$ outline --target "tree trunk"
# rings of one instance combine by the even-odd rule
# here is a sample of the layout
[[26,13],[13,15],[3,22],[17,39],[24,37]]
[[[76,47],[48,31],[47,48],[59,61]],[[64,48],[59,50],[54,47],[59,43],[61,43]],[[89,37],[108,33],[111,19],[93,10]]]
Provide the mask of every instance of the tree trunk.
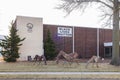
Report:
[[118,0],[114,0],[114,4],[113,7],[114,5],[113,16],[113,46],[112,50],[113,48],[112,53],[112,59],[110,63],[110,64],[118,66],[120,65],[120,59],[119,46],[119,1]]

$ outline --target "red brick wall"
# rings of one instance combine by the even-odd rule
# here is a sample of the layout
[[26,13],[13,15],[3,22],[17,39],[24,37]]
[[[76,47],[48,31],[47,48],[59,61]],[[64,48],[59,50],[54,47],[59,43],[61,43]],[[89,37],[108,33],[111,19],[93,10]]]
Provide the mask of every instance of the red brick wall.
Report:
[[[96,55],[97,53],[97,29],[95,28],[91,28],[79,27],[75,27],[74,30],[75,34],[74,38],[75,36],[75,52],[79,53],[79,55],[83,58],[91,57],[92,55]],[[44,29],[44,41],[46,37],[46,33],[48,29],[50,30],[51,34],[51,36],[56,46],[56,50],[59,51],[59,50],[63,50],[68,53],[71,53],[72,51],[72,37],[58,37],[57,34],[57,27],[73,27],[71,26],[52,25],[49,25],[45,24],[43,25]],[[104,57],[104,42],[111,42],[112,40],[112,30],[108,29],[100,29],[99,32],[99,46],[100,44],[99,50],[100,50],[99,52],[100,56]]]

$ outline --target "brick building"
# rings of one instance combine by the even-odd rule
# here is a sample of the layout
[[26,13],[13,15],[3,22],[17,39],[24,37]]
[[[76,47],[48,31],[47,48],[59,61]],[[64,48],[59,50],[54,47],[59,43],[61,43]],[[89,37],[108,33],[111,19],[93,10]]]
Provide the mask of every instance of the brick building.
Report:
[[[77,26],[76,28],[74,25],[74,48],[75,52],[79,53],[80,57],[85,58],[91,57],[92,55],[96,55],[97,53],[97,28],[89,28]],[[43,23],[44,41],[45,39],[47,30],[49,29],[51,33],[51,36],[53,40],[56,45],[56,47],[57,51],[62,50],[63,50],[68,53],[71,53],[72,52],[73,44],[73,39],[72,37],[68,37],[58,36],[57,33],[58,27],[73,28],[72,26],[55,25],[44,24]],[[99,29],[99,55],[103,57],[111,57],[112,53],[113,52],[108,50],[111,50],[111,46],[104,46],[104,43],[111,42],[112,40],[112,30],[110,29]]]
[[[47,32],[47,30],[50,30],[51,36],[54,42],[56,47],[56,51],[64,50],[65,52],[69,53],[73,52],[73,48],[75,52],[79,53],[79,57],[86,58],[90,57],[97,54],[97,28],[89,28],[78,26],[74,26],[74,42],[73,39],[73,26],[54,25],[44,24],[43,25],[43,20],[42,18],[32,17],[21,16],[17,16],[15,21],[14,25],[17,29],[18,30],[17,34],[20,35],[21,38],[25,38],[23,37],[27,38],[22,42],[23,44],[20,48],[19,52],[21,53],[20,55],[20,59],[18,60],[28,60],[28,56],[29,57],[33,58],[36,54],[40,55],[44,54],[43,43],[46,38]],[[112,40],[112,30],[110,29],[99,29],[99,55],[103,57],[111,57],[112,55],[112,50],[111,46],[104,46],[105,43],[113,41]],[[74,49],[73,46],[73,41],[74,43]]]

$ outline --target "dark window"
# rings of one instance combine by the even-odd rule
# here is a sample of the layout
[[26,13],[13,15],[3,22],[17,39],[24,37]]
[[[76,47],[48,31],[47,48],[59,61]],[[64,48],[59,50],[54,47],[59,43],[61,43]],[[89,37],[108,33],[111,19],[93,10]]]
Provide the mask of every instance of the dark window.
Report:
[[112,47],[105,47],[105,57],[112,57]]

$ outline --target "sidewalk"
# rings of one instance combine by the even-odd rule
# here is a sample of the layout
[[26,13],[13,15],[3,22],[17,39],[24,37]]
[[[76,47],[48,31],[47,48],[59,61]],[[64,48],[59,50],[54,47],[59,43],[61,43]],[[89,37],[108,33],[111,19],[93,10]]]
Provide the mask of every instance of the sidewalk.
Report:
[[120,80],[120,72],[0,72],[0,80],[14,80],[12,79],[17,80]]
[[113,75],[114,74],[115,75],[120,74],[120,72],[0,72],[0,74],[11,75],[16,75],[14,74],[23,75],[21,74],[25,75],[23,74],[28,75],[30,74],[33,75],[31,74],[36,75],[44,74],[45,76],[45,74],[50,75],[70,75],[75,74],[73,75],[77,74],[75,75],[79,74],[78,75],[80,74],[85,75],[89,75],[94,74],[92,75],[97,74],[95,75],[99,74],[108,75]]

